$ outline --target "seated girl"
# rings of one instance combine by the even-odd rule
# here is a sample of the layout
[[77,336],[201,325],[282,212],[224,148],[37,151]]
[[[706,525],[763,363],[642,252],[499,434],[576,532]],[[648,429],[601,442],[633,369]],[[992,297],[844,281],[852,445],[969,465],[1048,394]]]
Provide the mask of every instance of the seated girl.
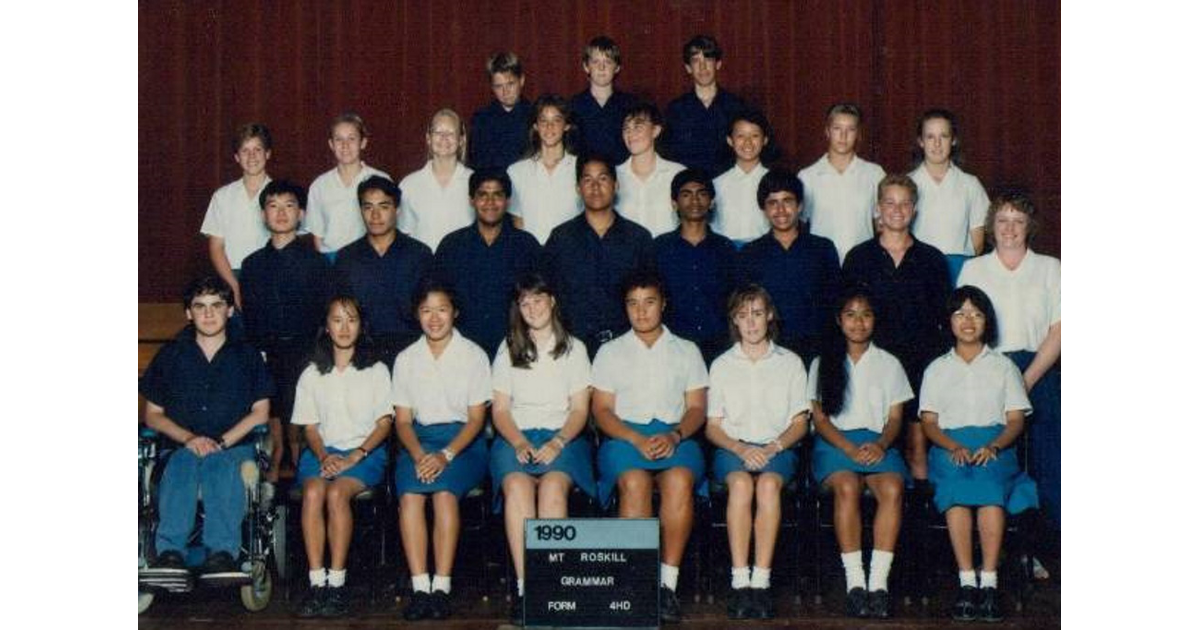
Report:
[[[419,286],[413,305],[424,335],[397,356],[394,367],[392,392],[396,415],[396,432],[401,445],[396,463],[395,486],[400,499],[399,514],[402,543],[412,581],[413,597],[403,613],[406,620],[443,619],[450,615],[451,578],[460,527],[459,499],[485,479],[488,450],[480,434],[490,393],[490,373],[486,354],[475,344],[458,333],[453,324],[458,314],[451,289],[428,279]],[[427,570],[428,532],[425,515],[426,499],[432,497],[434,515],[433,548],[435,571],[432,581]]]
[[[1032,480],[1021,470],[1014,447],[1031,409],[1019,368],[1007,357],[993,349],[999,331],[991,299],[977,287],[967,285],[954,290],[949,298],[946,316],[955,341],[951,350],[931,363],[924,375],[920,397],[921,423],[933,447],[929,457],[930,482],[935,486],[934,503],[945,514],[949,536],[959,570],[960,587],[953,611],[954,620],[1002,620],[997,591],[997,570],[1007,515],[1038,507],[1037,489]],[[976,583],[972,538],[977,521],[982,551],[982,566]]]
[[[781,490],[796,474],[798,457],[791,447],[805,436],[810,406],[806,370],[800,357],[773,342],[778,332],[777,314],[768,292],[756,285],[749,285],[730,296],[728,312],[731,336],[736,344],[714,361],[711,372],[706,436],[716,448],[712,465],[712,478],[728,487],[726,518],[732,565],[732,590],[726,612],[731,619],[774,618],[774,607],[769,591],[772,561],[781,519]],[[749,565],[752,532],[756,541],[753,573]]]
[[[890,616],[888,580],[901,522],[903,488],[907,471],[895,443],[902,429],[904,403],[914,397],[900,360],[872,343],[876,314],[864,287],[851,287],[839,298],[837,316],[838,335],[827,335],[824,351],[813,363],[810,383],[815,429],[818,435],[813,454],[813,477],[834,493],[834,524],[846,577],[847,616],[885,618]],[[876,503],[869,580],[863,569],[860,503],[864,487],[869,488]]]

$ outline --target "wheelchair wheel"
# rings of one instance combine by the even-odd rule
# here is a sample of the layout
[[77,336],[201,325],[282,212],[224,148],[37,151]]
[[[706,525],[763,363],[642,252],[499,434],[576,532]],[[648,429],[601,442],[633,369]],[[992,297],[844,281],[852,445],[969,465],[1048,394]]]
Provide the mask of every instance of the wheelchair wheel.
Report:
[[257,612],[265,609],[270,602],[273,591],[273,585],[271,573],[264,561],[256,560],[252,562],[250,574],[252,582],[240,588],[240,595],[242,604],[248,611]]
[[289,565],[287,531],[287,506],[282,504],[275,507],[275,516],[272,526],[272,552],[274,557],[277,575],[285,582],[290,578],[291,569]]
[[143,592],[139,591],[138,608],[138,613],[139,615],[145,612],[151,605],[154,599],[154,594],[151,592]]

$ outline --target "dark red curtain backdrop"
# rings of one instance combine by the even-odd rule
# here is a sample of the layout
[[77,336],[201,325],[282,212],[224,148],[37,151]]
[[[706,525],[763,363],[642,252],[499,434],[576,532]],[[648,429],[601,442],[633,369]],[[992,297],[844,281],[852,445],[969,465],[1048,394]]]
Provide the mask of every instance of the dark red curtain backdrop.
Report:
[[988,190],[1005,183],[1030,188],[1044,217],[1038,250],[1060,254],[1060,3],[1026,0],[939,2],[864,0],[801,2],[675,0],[428,2],[333,1],[287,2],[240,0],[225,2],[173,1],[139,2],[139,301],[174,300],[182,283],[209,267],[199,228],[212,191],[239,176],[228,138],[239,123],[255,120],[269,124],[276,142],[269,173],[306,184],[333,164],[326,142],[328,120],[345,109],[361,112],[372,134],[366,160],[399,178],[424,163],[423,131],[433,110],[450,105],[465,117],[491,99],[483,64],[488,53],[511,48],[520,55],[526,68],[526,96],[552,91],[569,96],[586,86],[579,59],[581,45],[596,34],[610,34],[622,48],[623,66],[617,86],[655,100],[661,106],[690,87],[680,56],[681,45],[695,33],[712,33],[726,50],[720,83],[762,107],[771,120],[784,153],[780,164],[794,170],[815,160],[823,150],[823,112],[833,101],[852,100],[864,107],[866,122],[860,154],[892,171],[910,170],[916,118],[927,107],[947,107],[959,114],[967,170],[979,176]]

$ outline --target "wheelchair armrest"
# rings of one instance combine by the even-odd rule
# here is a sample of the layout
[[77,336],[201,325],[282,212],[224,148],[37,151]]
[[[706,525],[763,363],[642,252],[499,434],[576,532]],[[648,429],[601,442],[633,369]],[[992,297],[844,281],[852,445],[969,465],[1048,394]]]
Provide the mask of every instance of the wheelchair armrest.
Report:
[[139,427],[139,438],[144,439],[155,439],[160,435],[157,431],[149,427],[143,425]]

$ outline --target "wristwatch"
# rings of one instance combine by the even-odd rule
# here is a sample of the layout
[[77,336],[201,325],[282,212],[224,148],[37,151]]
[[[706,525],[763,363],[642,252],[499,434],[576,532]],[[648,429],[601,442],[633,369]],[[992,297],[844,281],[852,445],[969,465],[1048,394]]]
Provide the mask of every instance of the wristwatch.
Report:
[[445,448],[440,451],[445,458],[448,463],[452,462],[456,454],[449,448]]

